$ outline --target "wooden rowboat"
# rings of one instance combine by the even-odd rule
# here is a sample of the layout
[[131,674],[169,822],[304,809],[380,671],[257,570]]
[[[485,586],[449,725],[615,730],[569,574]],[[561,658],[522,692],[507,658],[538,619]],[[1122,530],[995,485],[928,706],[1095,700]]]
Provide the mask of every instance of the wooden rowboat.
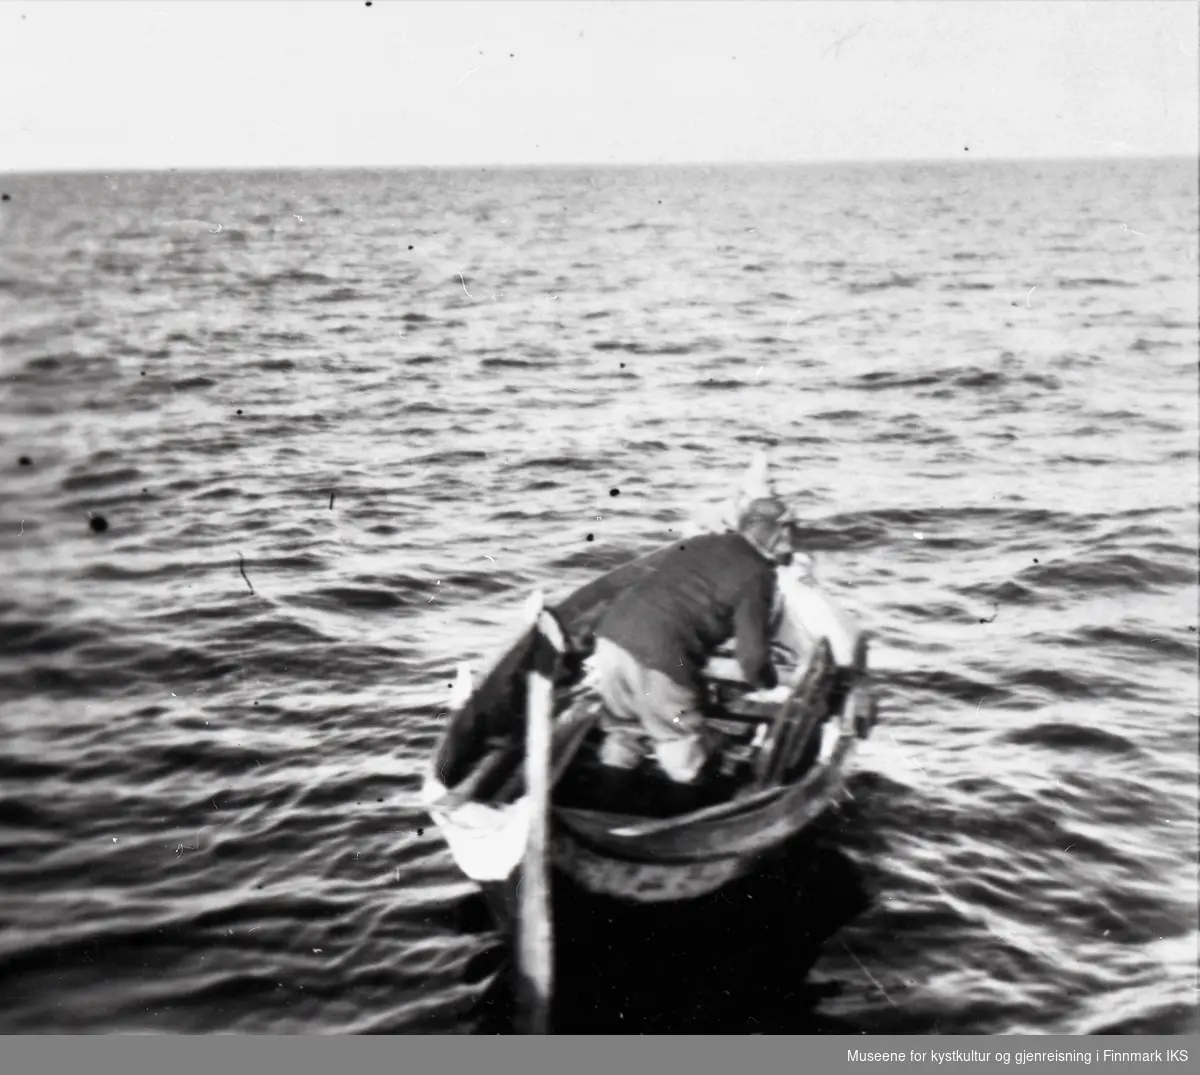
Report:
[[[714,705],[713,723],[726,739],[720,776],[696,788],[673,785],[649,760],[632,773],[606,769],[598,761],[600,701],[590,686],[588,662],[601,616],[622,591],[653,572],[675,542],[604,574],[549,606],[537,594],[528,607],[529,626],[476,685],[461,666],[447,726],[434,754],[423,789],[426,809],[441,831],[460,870],[492,897],[517,934],[518,958],[534,1032],[544,1032],[550,990],[550,902],[552,874],[560,873],[595,895],[641,903],[684,900],[706,895],[751,871],[762,856],[790,839],[839,798],[857,740],[867,737],[877,717],[867,662],[868,638],[813,579],[799,569],[780,568],[781,608],[772,648],[781,686],[772,692],[752,692],[728,652],[715,655],[704,672]],[[752,465],[742,495],[759,495],[766,486],[764,459]]]

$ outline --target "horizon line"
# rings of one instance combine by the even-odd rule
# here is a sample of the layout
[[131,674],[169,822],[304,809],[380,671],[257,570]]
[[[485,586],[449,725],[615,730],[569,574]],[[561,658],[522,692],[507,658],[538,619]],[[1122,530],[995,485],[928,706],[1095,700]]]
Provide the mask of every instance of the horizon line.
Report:
[[911,165],[936,165],[974,161],[990,164],[1071,163],[1092,163],[1126,161],[1152,161],[1197,160],[1197,155],[1188,151],[1172,153],[1132,153],[1067,156],[1038,155],[1022,156],[991,156],[981,153],[971,159],[969,149],[962,156],[926,157],[831,158],[725,161],[601,161],[438,163],[271,164],[109,166],[85,165],[52,168],[12,169],[0,167],[0,176],[34,178],[120,174],[223,173],[344,172],[379,171],[406,172],[435,171],[540,171],[703,168],[708,169],[730,169],[734,168]]

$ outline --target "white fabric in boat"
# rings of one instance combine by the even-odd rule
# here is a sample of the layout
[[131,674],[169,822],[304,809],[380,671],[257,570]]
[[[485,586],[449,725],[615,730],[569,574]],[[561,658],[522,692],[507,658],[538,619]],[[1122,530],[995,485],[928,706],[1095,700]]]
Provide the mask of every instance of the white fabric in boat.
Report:
[[511,804],[495,805],[473,801],[459,804],[448,810],[438,809],[437,802],[447,789],[432,777],[427,780],[423,790],[426,808],[438,824],[456,862],[470,879],[477,882],[502,882],[511,875],[522,859],[530,827],[529,799],[524,796]]

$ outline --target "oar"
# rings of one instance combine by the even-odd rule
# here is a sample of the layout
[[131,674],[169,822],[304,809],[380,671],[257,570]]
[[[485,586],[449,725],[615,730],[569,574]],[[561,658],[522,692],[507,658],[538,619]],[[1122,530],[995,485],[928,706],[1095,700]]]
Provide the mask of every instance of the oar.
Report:
[[539,593],[530,606],[537,609],[534,646],[527,682],[526,729],[526,791],[529,813],[529,827],[518,890],[518,920],[517,961],[520,1014],[523,1033],[548,1034],[553,984],[553,935],[549,859],[552,719],[553,715],[553,678],[559,656],[565,649],[565,640],[554,618],[543,610]]

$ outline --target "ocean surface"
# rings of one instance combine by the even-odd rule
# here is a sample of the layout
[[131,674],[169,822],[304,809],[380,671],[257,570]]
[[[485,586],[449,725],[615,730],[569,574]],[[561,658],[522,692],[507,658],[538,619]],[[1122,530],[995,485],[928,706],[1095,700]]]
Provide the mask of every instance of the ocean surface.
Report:
[[480,667],[515,634],[530,589],[555,595],[656,544],[730,491],[758,445],[769,445],[780,488],[796,502],[822,578],[874,632],[883,716],[839,807],[761,874],[718,898],[664,917],[581,909],[561,986],[561,1028],[605,1031],[1111,1033],[1197,1027],[1197,171],[1195,161],[716,168],[0,176],[0,652],[0,1031],[16,1032],[472,1033],[506,1028],[503,951],[417,800],[458,659]]

